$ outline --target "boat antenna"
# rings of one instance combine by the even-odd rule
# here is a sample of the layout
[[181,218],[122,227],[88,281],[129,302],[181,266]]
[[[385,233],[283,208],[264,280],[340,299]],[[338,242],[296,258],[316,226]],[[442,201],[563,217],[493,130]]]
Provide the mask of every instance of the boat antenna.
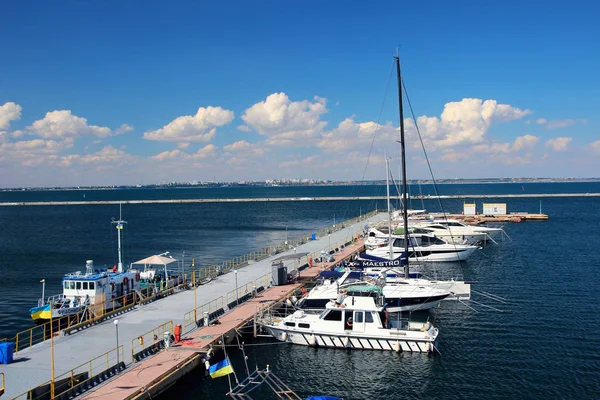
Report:
[[122,220],[122,205],[120,202],[119,205],[120,211],[119,216],[119,220],[111,222],[116,225],[116,227],[118,235],[118,267],[117,271],[120,273],[123,272],[122,251],[121,236],[121,232],[123,228],[124,224],[128,223],[127,222]]
[[403,214],[404,232],[404,253],[401,257],[401,263],[402,261],[402,256],[406,257],[405,266],[405,277],[409,278],[409,268],[408,255],[409,239],[408,228],[407,197],[406,161],[405,152],[405,139],[402,96],[402,81],[399,57],[398,52],[395,58],[397,72],[398,90],[399,113],[400,123],[400,144],[401,154],[402,176],[402,201],[404,210]]

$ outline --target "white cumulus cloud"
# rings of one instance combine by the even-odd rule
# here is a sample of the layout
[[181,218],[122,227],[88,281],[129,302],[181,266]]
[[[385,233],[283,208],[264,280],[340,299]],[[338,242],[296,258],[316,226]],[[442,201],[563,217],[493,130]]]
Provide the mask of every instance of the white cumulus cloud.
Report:
[[384,125],[371,121],[359,123],[355,122],[352,116],[342,121],[338,126],[330,131],[323,133],[321,139],[317,144],[318,147],[325,148],[331,151],[336,151],[345,153],[350,149],[355,149],[364,148],[370,144],[376,136],[376,143],[385,147],[393,146],[398,137],[398,129],[390,123]]
[[145,132],[143,137],[148,140],[178,142],[208,142],[215,136],[217,127],[231,123],[234,118],[234,112],[220,107],[210,107],[200,107],[195,115],[188,115],[178,117],[162,128],[152,131]]
[[[417,120],[422,136],[429,139],[429,143],[437,147],[450,147],[466,143],[481,143],[493,123],[499,123],[517,120],[531,113],[530,110],[517,108],[507,104],[500,104],[495,100],[485,100],[474,98],[465,98],[458,102],[451,102],[446,104],[440,117],[419,116]],[[413,133],[414,125],[410,124],[407,128]]]
[[512,146],[512,150],[514,151],[518,151],[524,149],[528,149],[532,148],[539,142],[540,138],[533,135],[527,134],[523,136],[521,136],[516,138]]
[[548,140],[545,144],[546,147],[549,147],[556,152],[563,152],[567,150],[568,144],[572,141],[572,137],[559,137],[552,139]]
[[600,154],[600,140],[593,142],[589,144],[589,145],[596,154]]
[[223,151],[230,153],[237,153],[238,157],[242,154],[242,156],[261,155],[265,154],[266,150],[264,147],[258,144],[254,144],[241,140],[243,141],[238,141],[228,145],[223,146]]
[[10,125],[11,121],[20,120],[21,116],[22,107],[14,102],[8,102],[0,106],[0,132],[8,129]]
[[535,121],[540,125],[544,125],[546,129],[557,129],[564,128],[578,124],[586,124],[587,120],[584,119],[580,120],[572,119],[552,120],[548,120],[544,118],[540,118]]
[[43,119],[35,121],[32,125],[27,128],[27,133],[39,136],[46,139],[60,139],[69,137],[73,138],[81,136],[94,136],[103,138],[117,134],[107,127],[88,125],[87,119],[73,115],[70,110],[57,110],[46,113]]
[[245,125],[241,125],[237,126],[237,129],[243,132],[251,132],[252,130],[249,126]]
[[131,126],[127,124],[122,124],[121,126],[114,131],[115,135],[119,135],[133,130],[134,128]]
[[183,160],[204,159],[215,155],[219,148],[212,144],[209,144],[197,150],[196,153],[190,154],[179,149],[175,149],[171,151],[166,151],[150,157],[153,161],[162,161],[173,160],[171,161]]
[[265,100],[255,104],[246,110],[241,118],[248,126],[260,134],[267,137],[267,145],[291,145],[304,146],[310,144],[306,141],[318,137],[327,123],[321,120],[321,116],[327,112],[326,99],[316,96],[314,98],[314,102],[307,100],[292,102],[284,92],[269,95]]

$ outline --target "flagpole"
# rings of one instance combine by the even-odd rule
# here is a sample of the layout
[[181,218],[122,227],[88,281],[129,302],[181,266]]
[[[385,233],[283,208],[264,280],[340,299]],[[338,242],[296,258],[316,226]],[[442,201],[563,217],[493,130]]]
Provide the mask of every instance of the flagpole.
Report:
[[40,305],[41,307],[44,303],[45,299],[45,279],[43,279],[40,281],[42,284],[42,295],[41,300],[42,300]]

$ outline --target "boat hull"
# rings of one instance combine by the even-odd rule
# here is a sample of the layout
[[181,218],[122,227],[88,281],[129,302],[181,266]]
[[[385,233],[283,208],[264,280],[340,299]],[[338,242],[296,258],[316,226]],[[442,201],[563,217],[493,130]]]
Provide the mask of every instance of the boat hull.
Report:
[[50,304],[45,305],[36,307],[30,309],[30,313],[31,317],[35,324],[39,325],[47,322],[53,319],[58,319],[70,315],[74,315],[83,310],[85,306],[62,308],[50,310]]
[[[428,248],[418,249],[410,252],[409,261],[412,262],[452,262],[465,261],[479,248],[474,246],[460,249],[440,250]],[[372,251],[367,251],[367,254],[372,256],[389,259],[389,250],[380,248]],[[394,259],[402,255],[403,251],[402,249],[394,249],[392,257]]]
[[370,350],[394,351],[399,352],[430,353],[435,351],[437,338],[433,339],[411,338],[400,335],[393,337],[359,336],[353,333],[342,334],[328,333],[320,333],[296,331],[288,331],[270,326],[264,326],[268,333],[278,340],[284,342],[288,342],[299,345],[318,347]]

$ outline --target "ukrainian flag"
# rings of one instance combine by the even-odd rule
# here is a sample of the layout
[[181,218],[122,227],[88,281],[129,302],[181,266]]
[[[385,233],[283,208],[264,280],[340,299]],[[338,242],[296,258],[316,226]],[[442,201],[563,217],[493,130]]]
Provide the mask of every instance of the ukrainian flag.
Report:
[[225,359],[209,367],[209,371],[211,378],[216,378],[228,375],[229,374],[233,373],[233,370],[229,362],[228,358]]

